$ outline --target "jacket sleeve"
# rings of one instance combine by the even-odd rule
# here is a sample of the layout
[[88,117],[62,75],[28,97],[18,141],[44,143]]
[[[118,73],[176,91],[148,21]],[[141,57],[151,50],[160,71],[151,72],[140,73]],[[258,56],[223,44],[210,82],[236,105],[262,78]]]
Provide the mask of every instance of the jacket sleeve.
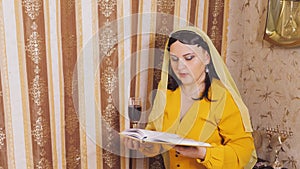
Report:
[[207,168],[212,169],[210,168],[216,169],[220,168],[227,169],[231,168],[240,169],[244,168],[249,163],[255,164],[255,158],[253,158],[252,154],[255,154],[255,150],[253,138],[251,132],[245,132],[241,116],[239,110],[236,105],[234,101],[229,93],[227,93],[222,116],[218,124],[218,131],[222,139],[222,145],[217,145],[211,144],[214,146],[211,148],[207,148],[205,160],[200,162]]

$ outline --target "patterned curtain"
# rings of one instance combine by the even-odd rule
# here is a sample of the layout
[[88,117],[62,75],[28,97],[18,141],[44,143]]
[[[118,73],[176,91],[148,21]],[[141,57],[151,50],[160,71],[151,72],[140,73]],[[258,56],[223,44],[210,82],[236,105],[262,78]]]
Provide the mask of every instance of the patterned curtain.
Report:
[[160,78],[160,68],[162,60],[162,51],[167,36],[174,28],[189,25],[195,25],[205,30],[212,39],[221,54],[225,57],[226,37],[226,24],[228,2],[224,0],[185,0],[96,0],[90,1],[76,0],[0,0],[0,95],[0,169],[36,168],[40,169],[59,168],[65,169],[82,168],[114,169],[123,168],[163,168],[161,157],[132,159],[128,158],[129,153],[120,143],[118,132],[130,126],[127,113],[127,101],[130,96],[138,96],[144,99],[143,105],[144,111],[140,126],[144,126],[150,109],[154,91]]

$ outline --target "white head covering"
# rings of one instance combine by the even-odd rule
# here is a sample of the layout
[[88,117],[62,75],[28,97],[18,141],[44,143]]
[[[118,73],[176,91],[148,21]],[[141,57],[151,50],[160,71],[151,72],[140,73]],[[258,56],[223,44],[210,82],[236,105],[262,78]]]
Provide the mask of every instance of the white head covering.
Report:
[[[206,33],[196,27],[190,26],[173,31],[172,33],[182,30],[187,30],[192,31],[196,33],[203,38],[204,41],[208,44],[210,52],[211,60],[214,66],[216,72],[222,83],[230,93],[234,100],[240,111],[245,130],[248,132],[252,132],[252,129],[248,110],[242,99],[237,87],[232,77],[219,53]],[[157,92],[151,112],[149,116],[149,122],[153,122],[155,126],[156,130],[160,131],[162,130],[163,116],[166,103],[166,94],[168,82],[168,78],[169,56],[169,52],[167,49],[168,45],[168,41],[167,41],[164,52],[164,55],[161,76],[161,80],[159,83]]]

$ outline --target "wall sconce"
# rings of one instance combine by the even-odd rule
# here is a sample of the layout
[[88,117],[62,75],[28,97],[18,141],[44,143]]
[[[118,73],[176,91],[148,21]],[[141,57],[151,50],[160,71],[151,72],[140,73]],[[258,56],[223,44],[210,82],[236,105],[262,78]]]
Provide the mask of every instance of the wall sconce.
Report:
[[267,18],[265,30],[264,35],[264,39],[276,45],[286,47],[293,47],[300,46],[300,0],[268,0],[268,5]]

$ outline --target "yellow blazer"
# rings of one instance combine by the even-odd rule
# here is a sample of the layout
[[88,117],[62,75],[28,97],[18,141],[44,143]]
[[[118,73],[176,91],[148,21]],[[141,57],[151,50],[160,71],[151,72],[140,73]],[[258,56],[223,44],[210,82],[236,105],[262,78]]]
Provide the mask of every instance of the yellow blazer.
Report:
[[[229,92],[226,89],[219,80],[213,80],[209,93],[211,95],[212,101],[208,101],[204,99],[195,102],[180,121],[180,100],[181,96],[180,88],[178,88],[174,91],[167,90],[167,100],[163,120],[162,131],[171,133],[175,133],[183,137],[210,143],[213,147],[207,149],[204,161],[186,157],[176,154],[174,149],[167,150],[163,155],[166,168],[202,169],[233,169],[252,168],[256,161],[256,156],[253,138],[251,133],[245,132],[240,112]],[[151,150],[142,150],[147,155],[154,155],[162,151],[162,148],[157,146]],[[154,124],[150,122],[145,128],[151,130],[156,130]]]

